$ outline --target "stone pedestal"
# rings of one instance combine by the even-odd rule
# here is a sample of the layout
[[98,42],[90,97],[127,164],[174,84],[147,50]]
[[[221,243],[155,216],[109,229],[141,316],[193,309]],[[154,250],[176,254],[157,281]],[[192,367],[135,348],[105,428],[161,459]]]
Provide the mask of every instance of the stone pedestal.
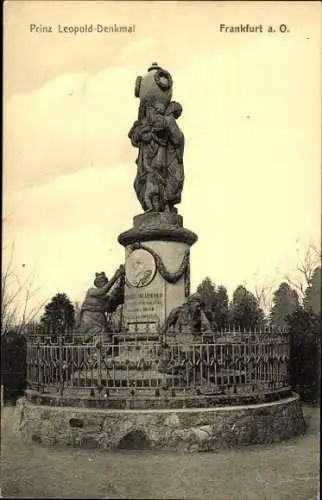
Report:
[[134,217],[133,228],[120,234],[118,240],[125,248],[125,267],[126,271],[124,313],[124,329],[130,333],[156,332],[163,323],[173,308],[180,306],[184,303],[190,292],[190,248],[197,240],[197,235],[183,227],[183,220],[181,216],[175,213],[147,213]]
[[133,435],[137,436],[135,449],[146,447],[153,450],[182,451],[196,452],[203,451],[215,451],[248,445],[265,444],[269,445],[305,433],[305,425],[299,397],[295,394],[279,401],[261,404],[208,408],[154,409],[124,409],[76,407],[68,401],[68,406],[43,404],[41,400],[34,403],[24,397],[17,401],[14,420],[14,428],[26,442],[38,442],[45,446],[70,446],[88,448],[99,448],[109,450],[131,447],[127,444]]

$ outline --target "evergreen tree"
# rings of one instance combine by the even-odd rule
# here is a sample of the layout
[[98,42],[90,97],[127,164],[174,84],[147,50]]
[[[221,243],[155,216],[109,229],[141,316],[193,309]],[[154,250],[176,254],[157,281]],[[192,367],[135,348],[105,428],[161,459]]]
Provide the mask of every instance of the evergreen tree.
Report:
[[273,304],[270,315],[270,321],[273,326],[282,327],[287,327],[287,317],[291,314],[298,308],[299,304],[299,300],[297,292],[290,287],[288,283],[282,282],[277,290],[273,293]]
[[298,307],[292,314],[288,316],[288,321],[290,337],[290,361],[289,365],[290,377],[290,382],[293,389],[300,394],[303,399],[307,401],[315,401],[319,398],[320,390],[320,370],[321,348],[320,340],[321,330],[321,318],[315,314],[311,308],[308,312],[303,307]]
[[228,296],[226,288],[223,286],[216,287],[209,277],[206,277],[198,287],[197,292],[201,295],[204,305],[204,311],[214,330],[223,328],[227,325],[228,319]]
[[215,292],[215,297],[213,313],[214,315],[214,321],[216,325],[219,330],[223,329],[228,326],[229,300],[227,290],[224,286],[220,285]]
[[75,311],[73,305],[65,293],[58,293],[52,299],[50,303],[45,306],[45,312],[41,319],[41,323],[43,324],[46,330],[54,334],[62,333],[69,329],[73,328],[75,321]]
[[306,288],[303,303],[305,310],[312,310],[317,316],[321,315],[321,267],[317,267],[314,271],[311,280],[310,278],[309,286]]
[[197,292],[201,295],[204,306],[204,310],[207,317],[210,322],[213,323],[213,311],[215,304],[215,299],[216,295],[215,290],[215,286],[209,277],[206,277],[202,282],[197,288]]
[[258,303],[256,297],[243,286],[240,284],[234,292],[232,301],[229,308],[229,322],[242,330],[249,330],[254,329],[264,323],[264,314]]

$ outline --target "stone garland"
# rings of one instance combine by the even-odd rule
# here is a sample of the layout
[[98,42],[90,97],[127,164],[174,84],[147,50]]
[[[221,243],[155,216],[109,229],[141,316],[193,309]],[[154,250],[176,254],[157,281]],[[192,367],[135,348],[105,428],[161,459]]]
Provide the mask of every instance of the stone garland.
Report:
[[189,297],[190,293],[190,260],[189,258],[185,269],[185,274],[184,278],[185,282],[184,286],[185,296],[186,298]]
[[167,270],[160,256],[153,250],[145,246],[138,242],[131,246],[131,251],[134,251],[136,249],[141,249],[145,250],[151,254],[154,258],[156,262],[156,266],[158,271],[164,280],[165,279],[168,283],[173,284],[177,282],[183,275],[185,279],[185,296],[188,297],[190,293],[190,261],[189,263],[190,250],[188,249],[186,250],[181,264],[177,272],[171,273]]

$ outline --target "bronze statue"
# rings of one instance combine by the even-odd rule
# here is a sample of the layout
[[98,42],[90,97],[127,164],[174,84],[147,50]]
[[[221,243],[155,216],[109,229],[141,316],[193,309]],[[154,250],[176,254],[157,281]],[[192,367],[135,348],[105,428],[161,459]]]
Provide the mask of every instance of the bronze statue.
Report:
[[172,78],[169,73],[154,63],[144,78],[138,77],[136,85],[135,95],[140,98],[140,103],[138,119],[133,125],[129,133],[129,137],[133,146],[140,150],[136,161],[137,165],[137,174],[134,184],[134,188],[142,207],[145,212],[176,212],[175,205],[181,202],[181,197],[184,181],[183,157],[184,149],[184,136],[176,122],[182,112],[182,106],[175,101],[171,101],[172,93]]
[[94,337],[108,333],[106,313],[110,313],[116,310],[117,306],[124,302],[124,267],[122,264],[109,281],[104,272],[99,273],[95,273],[94,287],[91,288],[87,291],[86,296],[81,308],[80,319],[80,323],[79,327],[82,334],[88,335],[88,339]]
[[161,330],[161,335],[168,335],[173,329],[173,333],[178,333],[185,329],[194,334],[199,334],[213,331],[212,330],[211,325],[204,311],[204,305],[199,293],[196,293],[189,296],[186,303],[172,310],[166,320]]

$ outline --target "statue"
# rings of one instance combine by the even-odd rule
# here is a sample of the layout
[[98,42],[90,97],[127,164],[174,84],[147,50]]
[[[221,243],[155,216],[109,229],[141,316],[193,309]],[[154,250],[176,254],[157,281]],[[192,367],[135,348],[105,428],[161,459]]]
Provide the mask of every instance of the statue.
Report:
[[80,330],[82,334],[87,334],[89,339],[107,333],[107,322],[106,313],[111,313],[116,310],[117,306],[124,302],[124,267],[122,264],[109,281],[104,272],[99,273],[95,273],[94,287],[91,288],[87,291],[86,296],[81,308],[80,319]]
[[160,333],[164,336],[170,333],[172,328],[174,332],[181,332],[182,329],[187,328],[189,332],[196,334],[200,334],[212,331],[211,325],[204,311],[204,306],[200,293],[196,293],[189,296],[186,303],[172,310],[166,320],[162,328]]
[[[193,363],[202,358],[201,352],[195,352],[187,342],[181,342],[181,348],[173,352],[166,340],[168,335],[174,335],[182,333],[186,333],[192,336],[204,333],[211,333],[211,325],[204,311],[204,305],[200,294],[196,293],[189,296],[186,303],[172,310],[169,315],[160,331],[161,348],[158,369],[161,373],[165,373],[176,377],[186,384],[192,381],[193,372],[186,365],[187,360]],[[192,343],[194,338],[189,338]]]
[[129,137],[133,146],[139,149],[137,160],[137,173],[134,184],[134,189],[142,207],[145,212],[176,212],[175,205],[181,202],[181,197],[184,181],[183,154],[184,150],[184,136],[176,122],[182,112],[182,106],[175,101],[171,101],[172,93],[172,76],[155,63],[149,69],[147,75],[143,78],[138,76],[136,84],[135,95],[140,98],[140,104],[138,118],[134,123],[129,133]]

